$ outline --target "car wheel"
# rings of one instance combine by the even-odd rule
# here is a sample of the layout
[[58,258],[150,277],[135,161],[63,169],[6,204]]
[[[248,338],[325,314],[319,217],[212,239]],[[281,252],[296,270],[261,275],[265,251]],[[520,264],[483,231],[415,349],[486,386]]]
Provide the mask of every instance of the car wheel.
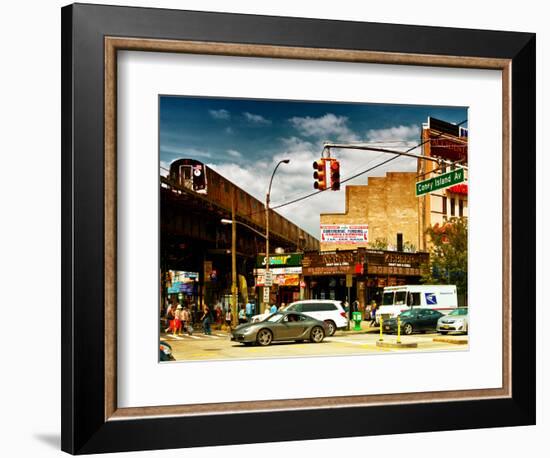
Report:
[[267,329],[263,329],[258,332],[256,341],[259,345],[264,346],[268,346],[272,341],[273,337],[271,332]]
[[313,343],[318,343],[322,342],[325,336],[325,332],[324,331],[321,327],[317,326],[316,326],[311,330],[310,339]]
[[406,335],[411,335],[413,332],[413,328],[412,324],[408,323],[407,323],[403,325],[403,333]]
[[333,321],[329,320],[324,321],[327,325],[327,334],[328,336],[332,336],[335,334],[336,330],[336,325]]

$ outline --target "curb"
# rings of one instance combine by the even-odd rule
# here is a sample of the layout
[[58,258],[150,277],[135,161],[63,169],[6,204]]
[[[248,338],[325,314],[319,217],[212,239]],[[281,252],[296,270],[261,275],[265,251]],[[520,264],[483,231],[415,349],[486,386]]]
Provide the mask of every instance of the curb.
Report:
[[417,348],[419,343],[415,342],[401,343],[394,342],[376,341],[376,346],[384,348]]
[[460,339],[455,339],[438,337],[432,339],[435,342],[447,343],[461,345],[468,344],[469,340],[464,338]]

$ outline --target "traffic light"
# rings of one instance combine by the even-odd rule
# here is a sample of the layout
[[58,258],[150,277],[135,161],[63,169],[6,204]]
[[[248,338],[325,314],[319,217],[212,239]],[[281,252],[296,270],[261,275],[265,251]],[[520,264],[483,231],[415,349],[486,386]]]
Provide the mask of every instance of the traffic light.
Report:
[[331,190],[336,191],[340,190],[340,165],[338,161],[339,160],[333,159],[330,164],[331,184]]
[[319,160],[314,162],[313,165],[314,170],[313,177],[315,180],[313,185],[315,189],[321,190],[325,190],[327,186],[326,168],[326,161],[323,157]]

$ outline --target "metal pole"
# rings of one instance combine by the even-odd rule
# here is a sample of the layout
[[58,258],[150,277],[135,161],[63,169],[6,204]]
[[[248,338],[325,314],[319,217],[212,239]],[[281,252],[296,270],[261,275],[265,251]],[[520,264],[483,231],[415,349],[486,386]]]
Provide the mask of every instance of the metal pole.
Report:
[[397,319],[397,343],[400,344],[401,342],[401,325],[400,316],[398,316]]
[[348,310],[349,308],[348,317],[348,321],[347,328],[348,332],[350,329],[350,325],[352,316],[352,312],[351,291],[351,287],[348,286],[347,291],[348,289]]
[[[408,152],[403,152],[395,150],[391,150],[386,148],[381,148],[358,144],[341,144],[337,143],[325,142],[324,147],[326,149],[331,148],[348,149],[352,149],[370,151],[392,154],[430,161],[435,162],[439,164],[443,163],[448,165],[455,164],[451,161],[427,156],[412,154]],[[469,167],[462,165],[459,166],[467,170]]]
[[235,195],[234,188],[232,188],[231,200],[232,222],[231,232],[232,234],[232,244],[231,251],[232,259],[231,257],[232,265],[232,279],[231,292],[232,324],[235,325],[238,312],[237,307],[237,299],[238,301],[237,292],[237,278],[236,255],[236,239],[237,235],[236,232],[235,205]]

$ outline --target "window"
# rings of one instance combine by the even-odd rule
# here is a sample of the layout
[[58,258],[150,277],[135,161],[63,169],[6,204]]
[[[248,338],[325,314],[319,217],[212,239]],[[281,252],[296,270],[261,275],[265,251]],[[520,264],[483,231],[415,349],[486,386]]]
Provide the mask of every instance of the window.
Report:
[[420,293],[418,292],[409,292],[408,299],[409,302],[408,303],[409,306],[417,306],[421,305],[420,298]]
[[447,213],[447,198],[448,197],[444,196],[442,198],[442,212],[445,216]]
[[317,310],[320,311],[329,311],[336,310],[336,306],[332,303],[320,303],[322,304],[318,304]]
[[305,313],[308,312],[313,312],[317,310],[317,304],[309,303],[306,303],[302,304],[302,309],[301,311]]
[[395,293],[395,305],[405,305],[406,303],[406,298],[407,292],[405,291],[399,291]]
[[455,200],[456,199],[452,198],[450,200],[450,212],[451,216],[455,216]]
[[303,304],[299,304],[301,303],[293,305],[292,305],[287,308],[287,311],[291,311],[302,312],[303,310]]
[[462,200],[460,200],[458,201],[459,205],[459,217],[463,217],[463,213],[464,201]]
[[394,292],[388,292],[383,294],[383,298],[382,305],[393,305]]

